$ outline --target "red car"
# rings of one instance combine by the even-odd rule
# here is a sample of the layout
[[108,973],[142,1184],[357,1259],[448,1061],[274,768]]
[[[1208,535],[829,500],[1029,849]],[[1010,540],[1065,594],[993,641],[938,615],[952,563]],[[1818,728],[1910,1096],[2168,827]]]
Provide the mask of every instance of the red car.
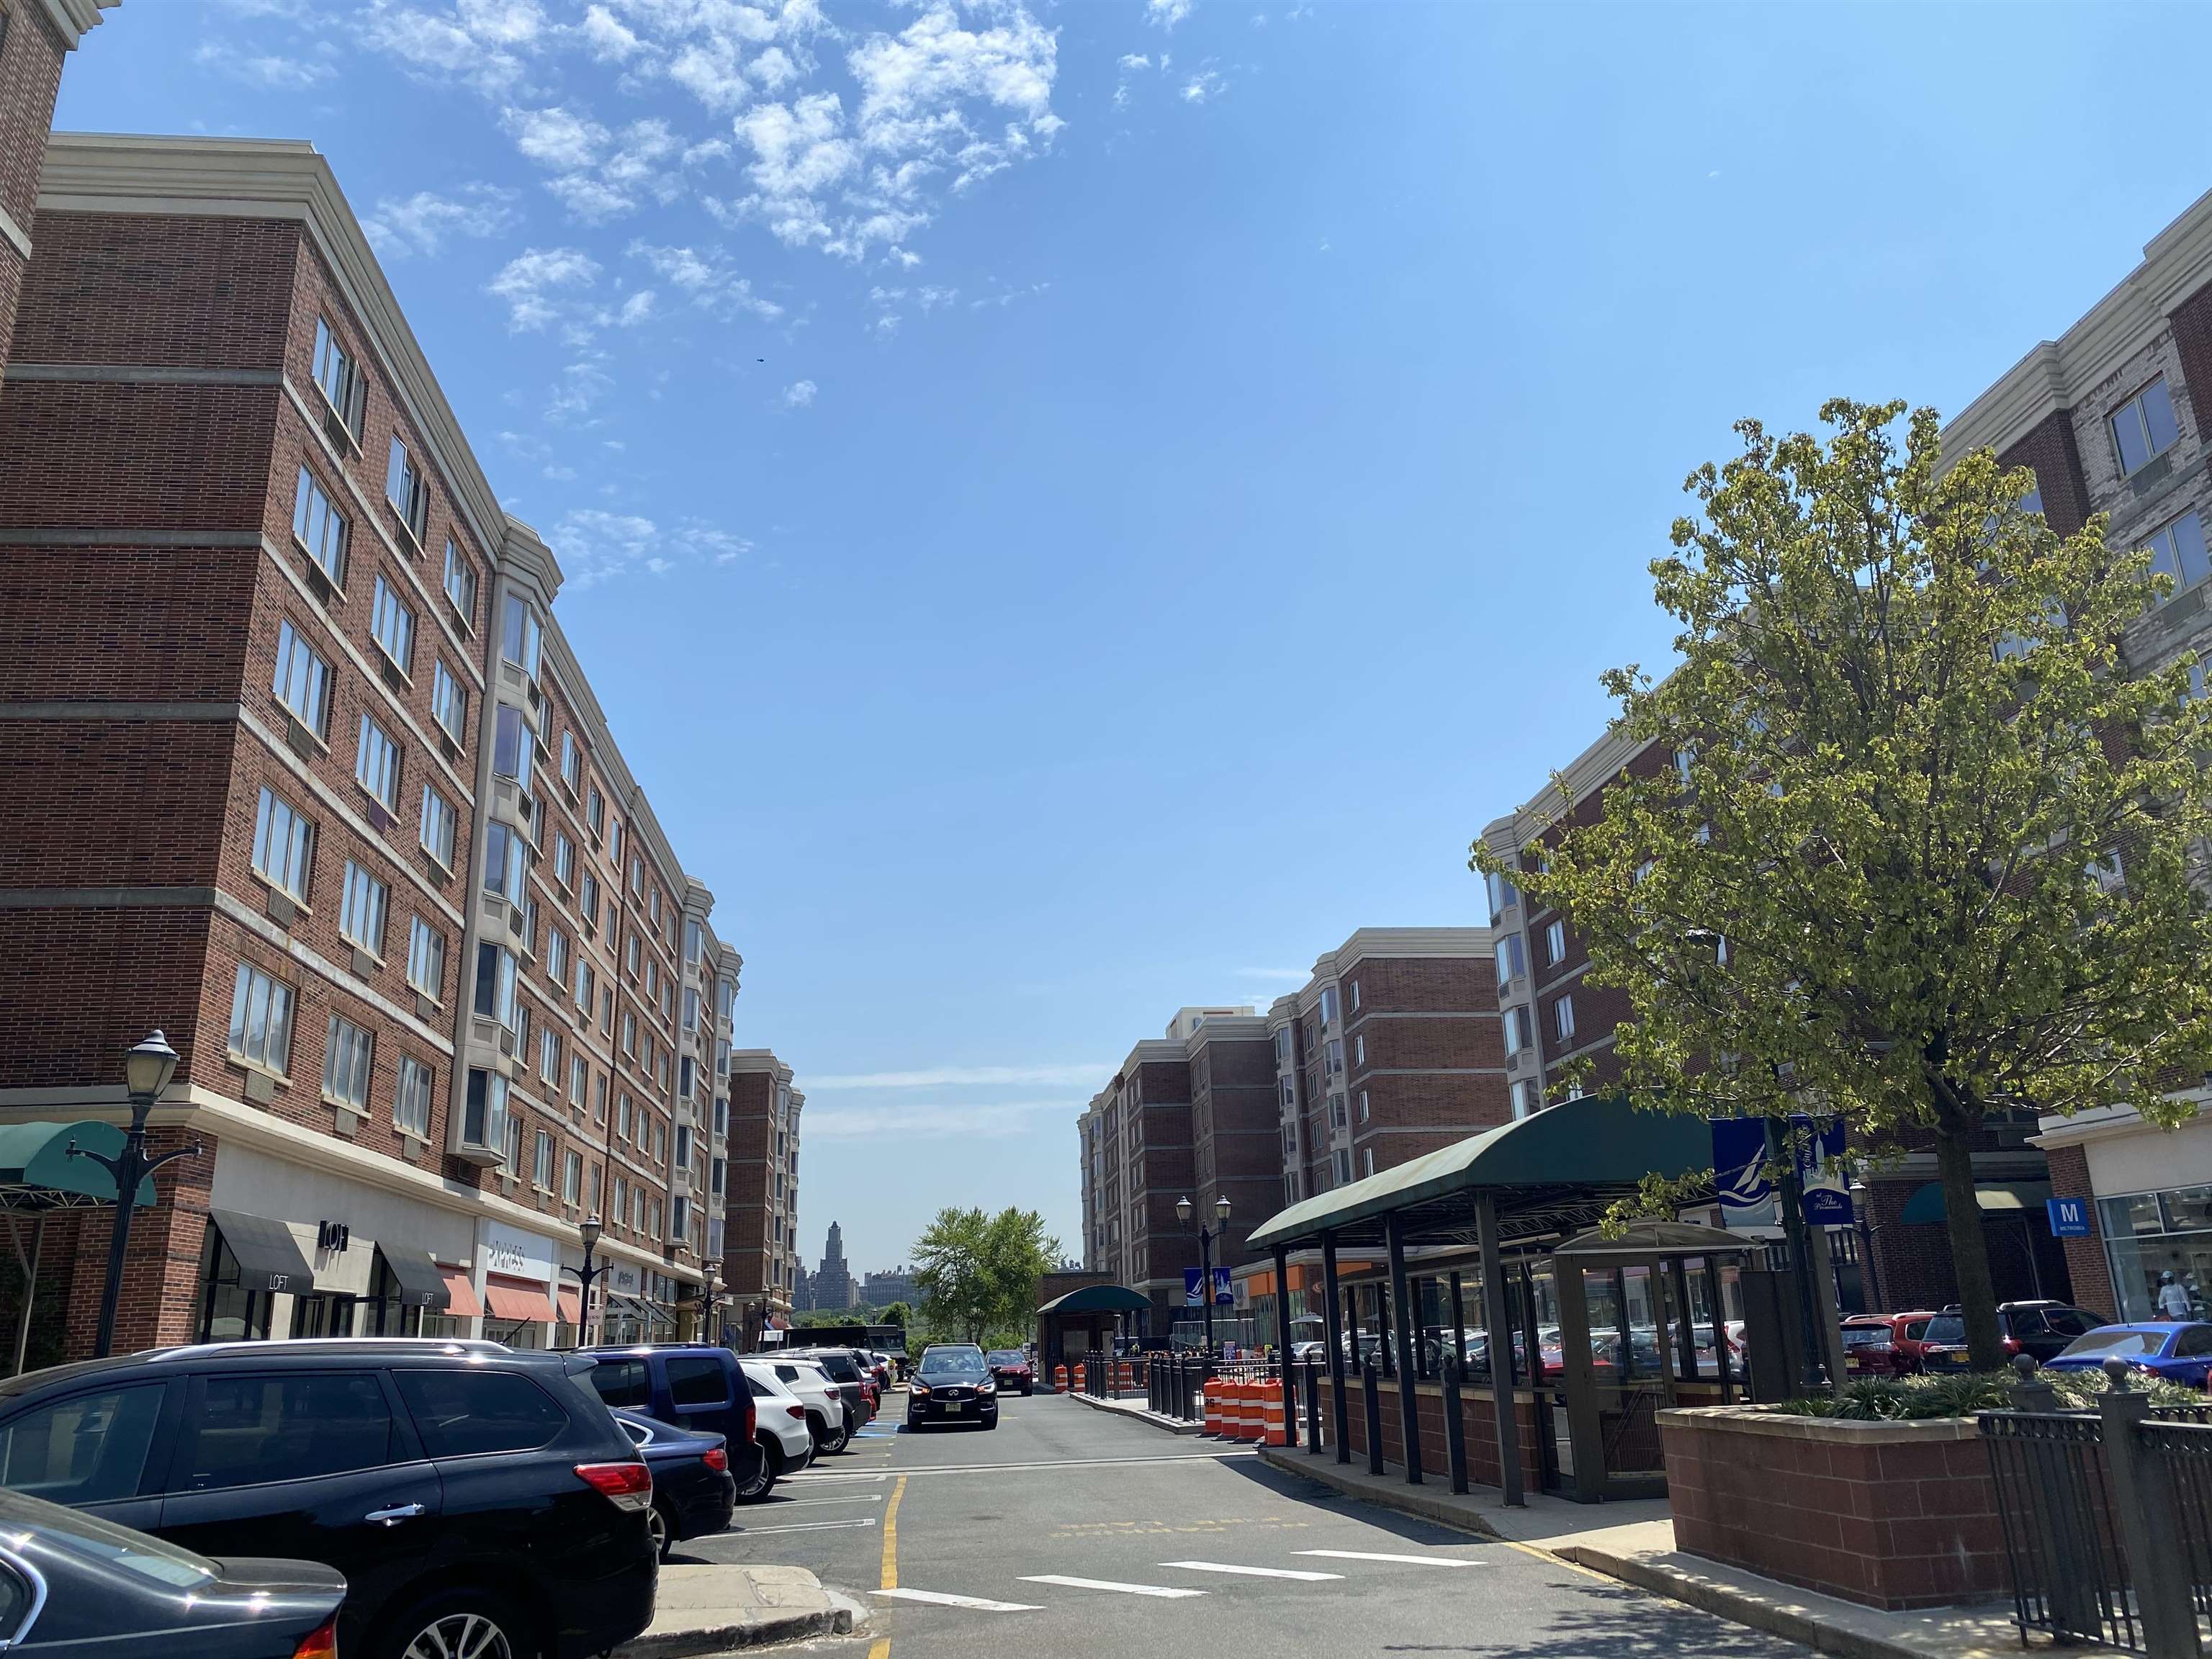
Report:
[[1923,1350],[1928,1325],[1938,1316],[1931,1310],[1902,1313],[1856,1315],[1841,1322],[1847,1375],[1853,1377],[1911,1375],[1923,1369]]
[[1024,1396],[1031,1395],[1034,1389],[1034,1371],[1026,1353],[1020,1350],[1001,1349],[988,1352],[986,1358],[994,1379],[1001,1391],[1018,1391]]

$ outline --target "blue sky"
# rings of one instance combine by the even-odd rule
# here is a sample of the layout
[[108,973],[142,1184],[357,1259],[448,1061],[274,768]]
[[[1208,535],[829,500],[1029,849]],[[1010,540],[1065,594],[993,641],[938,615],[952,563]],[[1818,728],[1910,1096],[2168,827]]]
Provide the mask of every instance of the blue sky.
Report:
[[1802,425],[1833,393],[1960,405],[2122,278],[2148,238],[2212,183],[2177,96],[2142,69],[2204,56],[2212,15],[2187,8],[1434,6],[1163,0],[846,5],[839,0],[126,0],[68,66],[63,127],[308,137],[330,156],[502,500],[549,535],[570,576],[558,609],[656,810],[746,961],[738,1036],[793,1062],[810,1097],[801,1176],[806,1249],[838,1218],[856,1268],[890,1266],[941,1203],[1034,1204],[1074,1248],[1080,1229],[1073,1119],[1117,1060],[1185,1002],[1269,1000],[1355,927],[1479,922],[1465,846],[1601,729],[1600,669],[1666,653],[1645,578],[1694,464],[1727,451],[1734,417]]

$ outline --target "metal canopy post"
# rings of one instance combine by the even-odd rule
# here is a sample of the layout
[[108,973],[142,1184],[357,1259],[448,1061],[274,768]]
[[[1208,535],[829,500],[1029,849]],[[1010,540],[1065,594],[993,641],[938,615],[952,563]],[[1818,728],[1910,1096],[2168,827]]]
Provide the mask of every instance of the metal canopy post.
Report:
[[1291,1320],[1288,1281],[1288,1246],[1279,1243],[1273,1253],[1275,1278],[1278,1345],[1280,1366],[1279,1378],[1285,1411],[1284,1446],[1296,1445],[1297,1411],[1297,1389],[1290,1334]]
[[1342,1302],[1340,1293],[1337,1249],[1334,1232],[1323,1232],[1322,1239],[1328,1322],[1327,1360],[1332,1387],[1332,1424],[1337,1462],[1349,1463],[1348,1426],[1349,1413],[1346,1397],[1342,1326]]
[[[1494,1194],[1486,1190],[1477,1195],[1478,1246],[1489,1351],[1494,1423],[1504,1504],[1508,1506],[1525,1506],[1515,1401],[1512,1329],[1503,1267],[1499,1255],[1497,1208]],[[1537,1357],[1537,1340],[1533,1325],[1526,1339],[1533,1370]]]
[[1398,1362],[1397,1382],[1406,1482],[1411,1486],[1423,1483],[1419,1425],[1418,1397],[1408,1304],[1409,1290],[1405,1255],[1405,1230],[1401,1215],[1395,1212],[1386,1218],[1386,1240],[1390,1301],[1395,1319],[1394,1336]]

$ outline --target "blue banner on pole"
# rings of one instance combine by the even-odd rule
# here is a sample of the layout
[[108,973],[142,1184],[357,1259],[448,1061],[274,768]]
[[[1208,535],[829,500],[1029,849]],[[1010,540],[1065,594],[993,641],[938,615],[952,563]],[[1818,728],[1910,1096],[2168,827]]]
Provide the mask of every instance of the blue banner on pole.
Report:
[[[1715,1120],[1711,1123],[1717,1195],[1725,1225],[1731,1228],[1774,1228],[1781,1225],[1773,1183],[1766,1175],[1766,1126],[1764,1119]],[[1850,1225],[1854,1213],[1844,1176],[1844,1127],[1839,1119],[1821,1126],[1802,1115],[1790,1120],[1789,1138],[1793,1143],[1802,1189],[1804,1218],[1809,1224],[1826,1226]]]
[[[1231,1267],[1219,1265],[1212,1269],[1213,1301],[1217,1306],[1233,1305],[1233,1291]],[[1201,1270],[1196,1267],[1188,1267],[1183,1270],[1184,1289],[1184,1305],[1193,1307],[1203,1306],[1200,1287]]]
[[2051,1232],[2055,1238],[2090,1237],[2090,1221],[2086,1199],[2078,1197],[2053,1197],[2046,1200],[2046,1212]]

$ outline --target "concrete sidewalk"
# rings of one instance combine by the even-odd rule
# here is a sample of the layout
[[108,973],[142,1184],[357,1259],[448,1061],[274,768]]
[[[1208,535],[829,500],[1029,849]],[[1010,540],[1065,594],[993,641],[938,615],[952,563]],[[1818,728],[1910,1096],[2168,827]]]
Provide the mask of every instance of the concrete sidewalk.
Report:
[[1141,1400],[1111,1398],[1071,1392],[1069,1397],[1091,1408],[1134,1419],[1176,1435],[1197,1435],[1202,1431],[1203,1424],[1170,1417],[1152,1412]]
[[[1364,1462],[1339,1465],[1331,1452],[1313,1457],[1302,1448],[1265,1447],[1261,1459],[1285,1473],[1308,1477],[1350,1497],[1518,1546],[1844,1659],[1993,1659],[2021,1652],[2023,1644],[2007,1603],[1893,1613],[1820,1595],[1675,1550],[1671,1511],[1664,1498],[1587,1505],[1534,1493],[1522,1510],[1504,1507],[1495,1488],[1480,1487],[1455,1497],[1441,1473],[1431,1472],[1422,1486],[1408,1486],[1395,1466],[1380,1477],[1369,1474]],[[2089,1655],[2115,1650],[2084,1644],[2069,1650]],[[2050,1645],[2039,1636],[2029,1645]]]
[[664,1565],[659,1571],[653,1620],[645,1632],[614,1651],[622,1659],[690,1659],[803,1638],[850,1633],[855,1626],[856,1611],[852,1602],[826,1589],[813,1573],[795,1566],[703,1565]]

